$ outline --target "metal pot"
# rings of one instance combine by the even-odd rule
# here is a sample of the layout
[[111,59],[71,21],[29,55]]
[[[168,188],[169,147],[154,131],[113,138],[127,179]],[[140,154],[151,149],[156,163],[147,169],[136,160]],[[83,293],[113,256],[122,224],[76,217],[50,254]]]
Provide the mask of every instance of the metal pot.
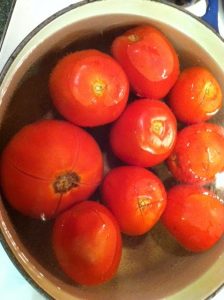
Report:
[[[84,0],[61,11],[48,19],[32,32],[18,47],[12,55],[2,71],[0,79],[0,131],[1,139],[0,144],[1,150],[12,135],[20,128],[26,124],[47,116],[51,113],[51,106],[48,101],[47,84],[47,79],[52,66],[59,56],[80,44],[75,42],[82,37],[96,36],[90,40],[93,46],[99,43],[101,34],[133,25],[147,23],[154,25],[166,34],[178,51],[182,66],[195,65],[202,65],[208,67],[222,84],[224,76],[224,47],[223,40],[209,27],[199,19],[173,5],[156,1],[142,0],[121,1],[117,0],[91,1]],[[70,300],[71,299],[105,300],[114,299],[131,300],[142,299],[164,299],[171,300],[205,299],[215,292],[224,283],[224,240],[219,241],[211,250],[201,254],[193,255],[184,250],[165,232],[163,227],[159,224],[146,236],[135,238],[124,237],[124,249],[121,264],[117,276],[107,284],[93,288],[81,287],[71,282],[59,269],[52,255],[50,239],[52,222],[44,223],[26,218],[13,211],[2,196],[0,203],[0,217],[1,239],[6,250],[19,269],[28,279],[35,286],[49,298]],[[223,125],[223,110],[214,120]]]

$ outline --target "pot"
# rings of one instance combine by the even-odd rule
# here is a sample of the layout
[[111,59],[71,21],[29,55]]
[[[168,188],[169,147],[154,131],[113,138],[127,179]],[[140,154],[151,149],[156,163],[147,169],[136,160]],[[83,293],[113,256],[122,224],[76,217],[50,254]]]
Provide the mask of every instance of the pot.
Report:
[[[199,19],[173,5],[156,1],[142,0],[121,1],[117,0],[91,1],[82,0],[79,4],[72,5],[49,18],[34,30],[18,47],[12,55],[2,71],[0,79],[0,133],[1,137],[0,144],[1,151],[13,134],[26,124],[52,115],[52,107],[49,99],[47,82],[52,67],[61,55],[78,48],[89,47],[97,47],[102,40],[102,35],[107,37],[108,41],[114,34],[125,28],[139,24],[147,23],[155,26],[165,33],[178,51],[182,67],[193,65],[202,65],[211,70],[219,82],[223,83],[224,73],[224,46],[223,41],[218,34]],[[52,254],[50,237],[53,222],[42,222],[24,217],[10,208],[3,196],[0,202],[0,218],[1,240],[7,252],[18,268],[30,282],[49,298],[70,300],[81,299],[96,300],[118,299],[127,300],[162,299],[173,300],[204,299],[208,297],[220,288],[224,281],[224,239],[220,240],[211,250],[201,254],[192,254],[184,250],[165,232],[163,227],[159,224],[147,235],[136,238],[124,237],[124,246],[121,264],[117,276],[108,283],[93,288],[81,287],[70,281],[60,270]],[[213,121],[223,124],[223,110],[216,117]],[[222,195],[222,185],[219,180],[217,187]]]

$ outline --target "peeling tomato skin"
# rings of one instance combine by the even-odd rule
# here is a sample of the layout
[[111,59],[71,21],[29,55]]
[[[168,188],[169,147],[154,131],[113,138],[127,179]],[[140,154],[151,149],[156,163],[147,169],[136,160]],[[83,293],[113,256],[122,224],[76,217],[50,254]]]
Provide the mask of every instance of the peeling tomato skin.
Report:
[[192,252],[201,252],[209,249],[220,239],[224,232],[224,205],[214,193],[202,187],[191,185],[177,185],[170,189],[167,194],[167,205],[161,219],[162,222],[167,229],[184,248]]
[[156,99],[160,99],[166,96],[171,88],[174,84],[179,74],[179,61],[177,53],[171,44],[161,31],[151,26],[143,25],[131,29],[124,33],[123,35],[119,36],[113,41],[111,50],[114,57],[119,62],[126,72],[133,89],[139,97],[144,97]]
[[[37,218],[50,218],[72,205],[73,203],[85,200],[92,194],[100,183],[103,175],[103,165],[102,154],[96,142],[88,133],[74,125],[65,121],[51,120],[43,120],[23,127],[10,141],[3,152],[1,159],[1,186],[5,196],[11,205],[22,213],[29,216]],[[72,180],[70,174],[76,174],[78,181],[73,183],[70,190],[70,183],[62,180],[57,186],[62,188],[62,192],[56,188],[55,184],[58,178],[64,178],[69,173],[68,180]],[[63,185],[69,189],[66,193],[63,189]]]
[[116,220],[107,208],[97,202],[88,200],[81,203],[77,204],[70,209],[60,215],[56,220],[53,229],[52,245],[59,264],[65,273],[78,284],[90,286],[104,283],[114,277],[118,269],[122,251],[122,244],[120,231]]
[[129,92],[129,83],[126,74],[118,63],[110,56],[100,51],[93,49],[86,49],[88,50],[77,51],[66,56],[60,60],[58,62],[52,71],[49,82],[50,95],[55,106],[62,115],[68,120],[79,126],[88,127],[100,126],[111,122],[118,118],[124,109],[128,100]]
[[101,187],[102,202],[109,208],[116,218],[119,224],[121,231],[126,234],[132,236],[136,236],[144,234],[150,230],[158,221],[166,206],[166,192],[162,182],[158,177],[151,172],[143,168],[131,166],[122,166],[113,169],[105,177]]
[[177,80],[175,84],[171,90],[169,94],[169,104],[171,108],[178,120],[183,122],[189,124],[199,123],[207,120],[214,116],[220,109],[222,105],[222,92],[220,86],[218,82],[210,71],[203,67],[190,67],[183,70]]
[[210,123],[200,123],[185,127],[185,128],[178,132],[175,146],[170,156],[168,157],[167,162],[168,167],[172,174],[178,181],[186,183],[192,183],[203,184],[208,183],[214,180],[216,174],[224,170],[224,130],[222,126]]
[[121,116],[113,125],[110,134],[110,142],[112,150],[116,156],[126,163],[142,167],[149,167],[160,163],[166,159],[171,153],[175,143],[177,127],[175,117],[167,105],[161,101],[157,100],[143,99],[138,99],[127,106],[127,108]]

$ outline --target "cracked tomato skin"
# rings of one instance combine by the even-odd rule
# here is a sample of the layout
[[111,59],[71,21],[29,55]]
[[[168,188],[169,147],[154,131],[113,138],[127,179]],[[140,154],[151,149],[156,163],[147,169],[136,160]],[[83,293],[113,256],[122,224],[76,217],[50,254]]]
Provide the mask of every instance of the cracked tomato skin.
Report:
[[131,29],[114,39],[111,50],[114,57],[121,65],[125,71],[129,79],[131,86],[138,96],[147,98],[160,99],[166,96],[178,77],[179,73],[179,61],[178,56],[174,48],[170,42],[160,30],[148,25],[140,26]]
[[177,127],[175,117],[172,112],[166,104],[158,100],[140,99],[129,104],[124,112],[118,120],[113,125],[110,135],[110,144],[115,155],[121,160],[126,163],[142,167],[149,167],[154,166],[164,161],[171,153],[175,143]]
[[203,67],[190,67],[183,70],[177,80],[169,95],[169,104],[177,119],[187,124],[191,124],[198,123],[205,121],[209,119],[217,113],[220,109],[222,105],[222,92],[220,86],[218,82],[210,71]]
[[193,252],[199,252],[207,250],[210,248],[220,239],[224,232],[224,205],[216,195],[207,189],[198,186],[190,185],[177,185],[169,190],[167,194],[167,206],[161,218],[161,220],[167,229],[184,248]]
[[196,183],[201,184],[210,182],[215,179],[216,175],[224,170],[224,127],[210,123],[201,123],[188,126],[181,130],[178,134],[176,143],[173,151],[166,161],[169,169],[173,175],[178,181],[186,183]]
[[102,154],[97,144],[90,134],[78,127],[65,121],[49,120],[42,120],[23,127],[9,142],[3,152],[1,159],[1,186],[5,196],[11,205],[20,212],[28,216],[45,219],[53,217],[76,202],[86,200],[95,190],[100,183],[102,178],[103,166]]
[[82,285],[97,285],[105,282],[111,279],[116,274],[119,264],[121,258],[122,246],[121,236],[118,224],[113,216],[107,208],[97,202],[91,201],[84,201],[84,202],[77,204],[70,209],[60,215],[56,220],[53,229],[53,235],[52,239],[54,251],[59,264],[65,273],[74,281]]
[[162,182],[158,177],[151,172],[143,168],[132,166],[123,166],[112,169],[104,179],[101,189],[102,201],[112,212],[116,218],[120,226],[121,231],[126,234],[132,236],[142,235],[151,229],[156,224],[164,210],[166,205],[166,192]]
[[49,86],[51,97],[55,106],[62,115],[68,120],[79,126],[92,127],[106,124],[116,120],[126,106],[129,94],[129,83],[126,74],[118,63],[110,56],[97,50],[91,49],[86,50],[77,51],[66,56],[58,61],[51,74],[49,82]]

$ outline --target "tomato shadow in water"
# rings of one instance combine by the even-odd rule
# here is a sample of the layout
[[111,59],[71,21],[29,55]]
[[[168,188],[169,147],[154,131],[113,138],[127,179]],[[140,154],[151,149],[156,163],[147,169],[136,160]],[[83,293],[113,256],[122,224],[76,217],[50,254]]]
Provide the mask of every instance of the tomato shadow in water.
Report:
[[185,249],[179,244],[178,243],[167,230],[161,222],[159,221],[152,229],[150,232],[150,235],[155,242],[158,246],[159,247],[166,252],[167,252],[175,256],[182,257],[191,256],[195,255],[195,254]]
[[161,250],[174,256],[182,257],[195,255],[192,253],[186,250],[180,245],[178,243],[171,235],[166,229],[160,221],[150,230],[150,231],[142,235],[138,236],[130,236],[123,234],[122,235],[122,239],[124,247],[130,249],[135,249],[142,245],[147,243],[153,245],[153,247],[160,248]]
[[121,161],[114,155],[112,150],[111,150],[109,138],[111,127],[114,123],[110,124],[93,128],[86,128],[87,131],[94,137],[98,144],[103,154],[104,166],[104,175],[108,173],[110,170],[114,168],[126,164]]
[[6,108],[3,119],[1,123],[0,134],[1,137],[0,142],[0,149],[3,149],[4,147],[15,133],[16,133],[24,126],[39,120],[43,118],[53,118],[58,117],[51,101],[49,92],[48,87],[48,81],[50,73],[53,67],[56,62],[58,57],[57,53],[53,52],[42,58],[40,62],[31,66],[22,79],[19,85],[10,100],[10,102]]
[[147,233],[139,236],[129,236],[125,234],[122,234],[122,239],[124,247],[132,249],[135,249],[136,248],[145,242],[148,237],[148,234]]
[[163,162],[153,167],[150,171],[151,171],[157,176],[158,176],[164,185],[165,189],[168,190],[172,187],[176,185],[177,183],[176,179],[174,178],[168,169],[166,162],[166,161]]
[[[2,197],[4,204],[17,235],[21,244],[18,246],[28,252],[29,256],[34,258],[34,262],[29,258],[30,263],[35,265],[36,260],[45,270],[52,274],[66,283],[74,285],[74,282],[63,272],[58,264],[52,248],[52,231],[55,219],[44,221],[37,219],[31,218],[23,215],[11,207],[7,200],[3,197]],[[26,255],[26,252],[23,253]]]

